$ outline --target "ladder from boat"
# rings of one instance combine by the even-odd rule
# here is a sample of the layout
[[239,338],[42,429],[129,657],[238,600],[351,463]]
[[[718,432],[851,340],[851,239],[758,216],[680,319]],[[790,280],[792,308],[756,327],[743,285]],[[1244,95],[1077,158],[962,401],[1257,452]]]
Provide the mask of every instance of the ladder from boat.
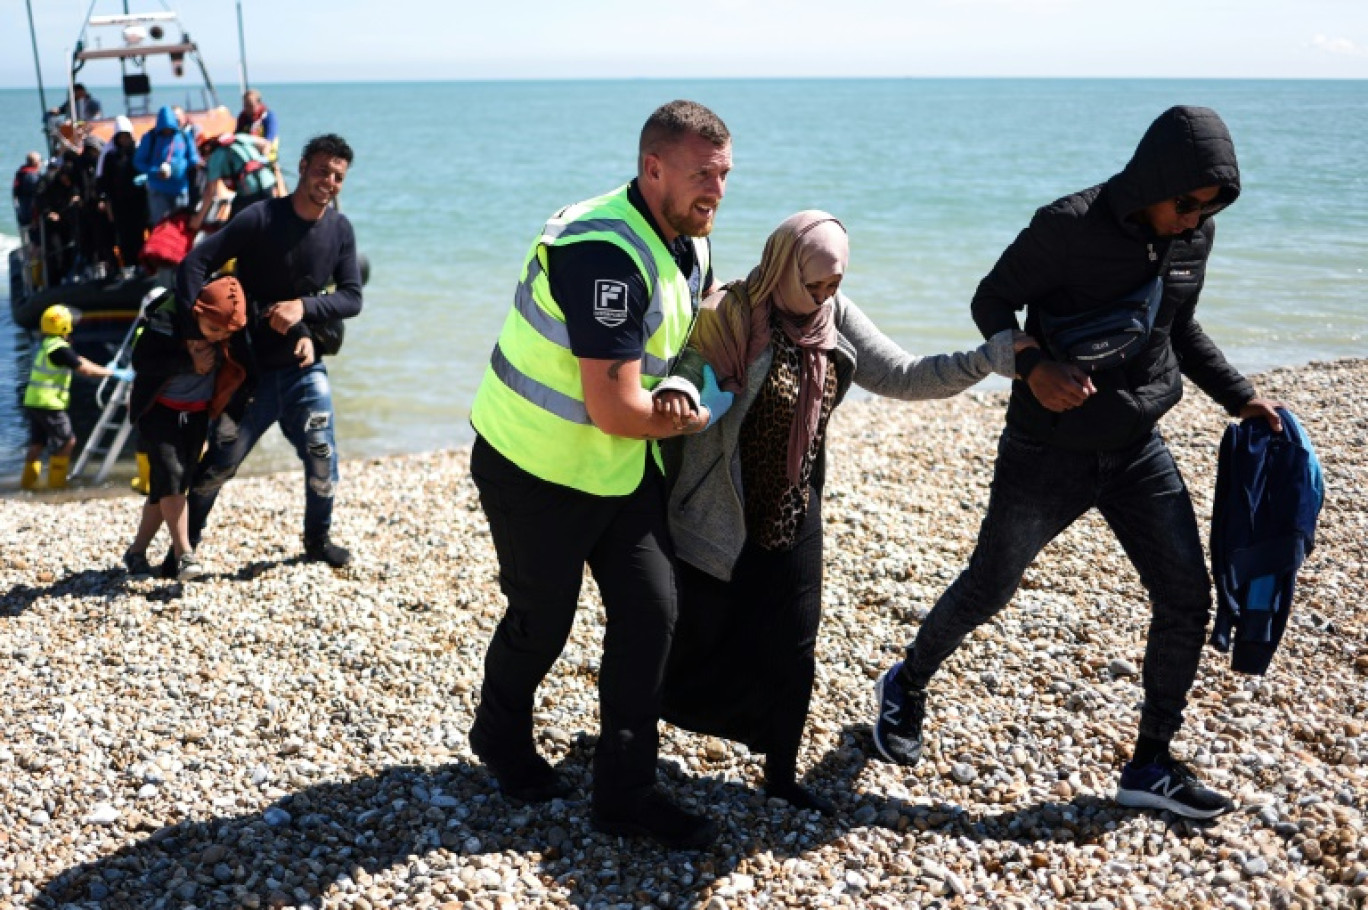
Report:
[[[71,471],[71,478],[80,477],[92,459],[103,459],[92,482],[101,483],[106,479],[133,430],[133,425],[127,408],[132,385],[106,376],[96,390],[96,402],[101,408],[101,414],[86,441]],[[133,347],[148,310],[156,305],[169,290],[161,286],[148,291],[141,302],[138,315],[129,327],[113,359],[114,367],[125,368],[131,365]]]

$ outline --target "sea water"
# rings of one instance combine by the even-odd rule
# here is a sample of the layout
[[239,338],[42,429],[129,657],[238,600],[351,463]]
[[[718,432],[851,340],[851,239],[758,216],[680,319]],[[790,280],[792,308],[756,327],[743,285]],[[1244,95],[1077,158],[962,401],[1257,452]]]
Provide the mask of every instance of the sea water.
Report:
[[[1222,215],[1198,319],[1235,365],[1246,372],[1368,353],[1368,82],[1280,81],[907,79],[395,83],[261,86],[282,127],[282,160],[291,172],[305,139],[324,130],[343,134],[357,151],[341,200],[372,267],[362,315],[349,324],[344,351],[330,362],[343,457],[425,451],[468,443],[470,404],[506,312],[528,247],[546,218],[560,207],[614,188],[633,176],[639,127],[654,107],[679,96],[706,103],[726,121],[734,137],[734,168],[713,236],[715,270],[721,279],[743,276],[757,261],[767,234],[790,213],[810,207],[831,211],[848,227],[853,251],[844,288],[886,334],[914,353],[964,349],[980,342],[967,308],[977,283],[1040,205],[1105,179],[1122,168],[1151,119],[1173,104],[1207,105],[1218,110],[1232,129],[1245,188],[1239,202]],[[34,91],[0,90],[0,164],[13,171],[39,142]],[[0,395],[0,480],[16,476],[25,433],[15,394]],[[11,390],[27,373],[5,306],[0,307],[0,387]],[[293,458],[277,435],[246,468],[287,467]],[[0,220],[0,250],[14,246],[14,223]],[[117,91],[96,90],[110,111]],[[92,394],[93,384],[76,380],[76,394]]]

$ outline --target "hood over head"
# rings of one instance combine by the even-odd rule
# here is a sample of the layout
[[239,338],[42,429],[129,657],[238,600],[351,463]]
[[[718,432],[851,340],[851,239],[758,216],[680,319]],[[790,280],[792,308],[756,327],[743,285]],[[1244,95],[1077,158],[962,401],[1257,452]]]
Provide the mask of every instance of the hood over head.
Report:
[[157,115],[155,129],[159,130],[164,129],[179,129],[179,122],[173,107],[169,105],[165,105],[160,108]]
[[198,317],[203,316],[215,324],[229,331],[238,331],[246,325],[246,312],[245,293],[237,279],[232,276],[223,276],[205,285],[192,308],[193,314]]
[[1150,125],[1125,168],[1107,182],[1113,211],[1120,221],[1148,205],[1169,200],[1206,186],[1221,187],[1217,200],[1227,205],[1235,201],[1240,192],[1240,176],[1232,139],[1225,124],[1214,110],[1205,107],[1175,106],[1164,112]]
[[134,131],[134,127],[130,118],[124,115],[118,115],[115,120],[115,135],[122,133],[126,133],[132,135]]

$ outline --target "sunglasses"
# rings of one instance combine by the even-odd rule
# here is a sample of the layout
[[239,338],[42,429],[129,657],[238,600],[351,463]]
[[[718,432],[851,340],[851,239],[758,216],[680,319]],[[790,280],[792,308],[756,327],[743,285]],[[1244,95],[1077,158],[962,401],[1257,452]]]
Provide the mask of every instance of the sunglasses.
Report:
[[1213,216],[1224,209],[1228,203],[1215,199],[1209,202],[1204,202],[1190,195],[1181,195],[1173,199],[1175,212],[1179,217],[1195,214],[1205,217]]

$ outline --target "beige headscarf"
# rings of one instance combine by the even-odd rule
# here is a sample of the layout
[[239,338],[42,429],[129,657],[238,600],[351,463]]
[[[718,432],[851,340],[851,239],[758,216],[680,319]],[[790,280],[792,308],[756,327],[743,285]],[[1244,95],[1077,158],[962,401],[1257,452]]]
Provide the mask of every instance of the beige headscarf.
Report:
[[770,342],[770,322],[773,315],[789,339],[803,350],[799,397],[788,444],[787,471],[790,482],[797,483],[803,458],[818,430],[827,361],[825,353],[835,347],[834,303],[829,299],[818,306],[805,288],[805,284],[845,273],[849,252],[848,235],[838,220],[823,211],[807,210],[788,217],[767,239],[761,262],[744,281],[730,282],[723,290],[704,301],[690,342],[715,370],[721,389],[736,392],[745,390],[748,367]]

